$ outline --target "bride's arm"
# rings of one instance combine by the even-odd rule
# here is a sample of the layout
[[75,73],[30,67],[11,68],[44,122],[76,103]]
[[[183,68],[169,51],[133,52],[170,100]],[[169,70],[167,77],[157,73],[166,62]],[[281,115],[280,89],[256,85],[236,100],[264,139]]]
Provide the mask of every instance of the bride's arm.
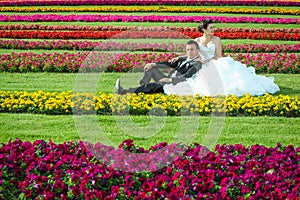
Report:
[[212,60],[213,59],[217,59],[221,57],[222,57],[222,47],[221,42],[219,37],[216,37],[213,41],[215,45],[216,49],[215,48],[215,53],[214,57],[211,58],[204,61],[203,60],[203,64],[204,64]]
[[199,51],[198,58],[195,59],[195,61],[199,61],[203,64],[205,64],[207,62],[203,60],[202,57],[201,53]]
[[216,45],[215,56],[214,55],[213,59],[217,59],[221,57],[222,57],[222,46],[221,41],[219,37],[216,37],[214,41],[215,45]]

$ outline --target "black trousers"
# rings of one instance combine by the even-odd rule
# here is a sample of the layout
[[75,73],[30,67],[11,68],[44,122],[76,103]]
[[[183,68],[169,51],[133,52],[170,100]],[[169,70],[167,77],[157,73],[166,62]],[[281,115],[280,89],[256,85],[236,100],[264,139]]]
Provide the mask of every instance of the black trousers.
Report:
[[[126,92],[132,93],[136,93],[137,94],[141,92],[147,94],[160,93],[164,93],[163,87],[165,83],[163,83],[157,82],[161,79],[167,77],[166,75],[156,68],[154,67],[145,72],[144,70],[144,73],[140,81],[140,86],[135,88],[129,88]],[[155,82],[151,82],[150,84],[151,79],[154,79]]]
[[130,93],[135,93],[137,94],[141,92],[147,94],[160,93],[164,93],[163,87],[165,83],[155,82],[150,82],[152,83],[148,83],[135,88],[129,88],[128,91]]
[[148,70],[149,71],[144,71],[144,73],[140,81],[140,85],[144,85],[150,83],[151,79],[154,79],[155,82],[157,82],[161,79],[167,77],[166,75],[157,69],[157,68],[154,67]]

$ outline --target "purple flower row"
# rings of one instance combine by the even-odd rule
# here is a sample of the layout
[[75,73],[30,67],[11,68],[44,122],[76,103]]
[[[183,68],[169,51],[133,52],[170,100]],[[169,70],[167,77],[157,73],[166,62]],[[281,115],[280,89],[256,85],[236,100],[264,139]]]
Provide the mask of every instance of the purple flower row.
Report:
[[300,18],[272,18],[250,17],[237,17],[215,16],[174,16],[152,15],[147,16],[125,15],[68,15],[46,14],[35,14],[33,15],[0,15],[0,22],[12,22],[16,21],[21,22],[21,21],[28,22],[44,22],[48,21],[53,22],[72,22],[76,21],[91,22],[183,22],[200,22],[205,19],[209,18],[218,23],[257,23],[280,24],[300,24]]
[[[92,52],[64,53],[45,54],[47,53],[37,54],[31,52],[27,53],[20,53],[2,54],[0,58],[0,71],[15,72],[40,72],[44,71],[49,72],[69,72],[73,73],[78,71],[80,69],[88,71],[124,72],[137,68],[142,68],[146,63],[167,60],[179,55],[175,53],[161,53],[157,54],[153,53],[143,53],[139,54],[127,53],[113,53],[97,51]],[[293,54],[282,53],[268,54],[266,53],[250,54],[233,53],[228,55],[248,66],[253,66],[258,73],[293,73],[297,74],[300,73],[300,54]]]
[[[185,52],[185,44],[163,43],[156,43],[129,42],[122,43],[115,41],[103,42],[81,41],[57,40],[30,41],[26,40],[0,40],[0,48],[7,49],[23,49],[27,50],[31,49],[66,50],[95,51],[154,51],[158,52],[162,51],[165,52]],[[296,53],[300,52],[300,44],[289,45],[287,44],[251,44],[234,44],[223,45],[223,51],[229,53],[235,52],[238,53],[257,53],[261,52],[268,53],[278,52],[285,53]]]
[[[91,26],[71,25],[52,25],[32,24],[28,24],[30,25],[22,24],[8,24],[6,25],[0,25],[0,30],[68,30],[72,31],[75,30],[82,31],[80,30],[95,31],[123,31],[130,30],[143,29],[147,27],[139,27],[135,26],[131,27],[123,26]],[[157,27],[164,30],[167,29],[163,26],[159,27]],[[300,32],[299,29],[298,32]]]
[[144,1],[136,0],[87,0],[83,1],[79,0],[50,0],[52,1],[46,0],[41,1],[33,0],[15,0],[11,1],[5,0],[0,1],[0,6],[13,6],[11,5],[21,6],[28,5],[26,6],[39,5],[64,5],[62,6],[71,5],[194,5],[200,5],[207,6],[211,5],[216,6],[222,6],[226,5],[231,6],[300,6],[299,1],[275,0],[265,0],[261,1],[253,0],[217,0],[219,1],[213,0],[142,0]]
[[212,199],[298,199],[300,187],[299,177],[300,147],[296,148],[292,145],[284,146],[278,143],[275,148],[256,145],[246,147],[240,144],[232,145],[216,145],[213,151],[196,143],[188,145],[178,143],[168,144],[163,142],[151,147],[147,150],[141,147],[135,146],[132,140],[125,140],[116,148],[101,143],[77,142],[72,141],[59,144],[37,140],[32,143],[16,139],[0,146],[0,188],[6,188],[0,191],[0,197],[36,199],[50,200],[55,199],[110,199],[204,199],[208,197]]
[[[65,30],[72,31],[85,31],[83,30],[92,31],[168,31],[189,32],[199,32],[198,27],[185,27],[163,26],[152,26],[148,27],[140,26],[91,26],[69,25],[53,25],[31,24],[27,25],[23,24],[9,24],[7,25],[0,25],[0,30],[54,30],[52,31],[60,30],[67,31]],[[264,32],[273,33],[277,32],[292,33],[300,33],[300,28],[258,28],[260,29],[254,28],[215,28],[214,31],[219,32],[224,32],[233,33],[237,32],[266,33]]]

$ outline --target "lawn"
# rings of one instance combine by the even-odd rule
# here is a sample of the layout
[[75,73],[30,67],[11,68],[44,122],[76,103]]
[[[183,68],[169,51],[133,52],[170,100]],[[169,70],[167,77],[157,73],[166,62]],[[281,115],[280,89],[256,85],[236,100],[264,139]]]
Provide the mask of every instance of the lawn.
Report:
[[[11,91],[15,90],[22,91],[35,91],[40,90],[52,92],[56,91],[59,92],[77,89],[75,83],[78,74],[74,73],[7,73],[0,73],[0,80],[1,78],[0,86],[1,90],[6,90]],[[115,82],[117,78],[121,78],[122,84],[129,87],[137,85],[142,74],[140,73],[99,73],[99,78],[97,74],[91,74],[90,77],[93,77],[93,80],[98,79],[98,83],[91,82],[97,89],[95,90],[99,92],[99,91],[107,93],[115,93]],[[300,74],[264,74],[267,76],[273,76],[276,84],[278,84],[281,90],[280,92],[275,95],[280,94],[295,96],[300,96]]]
[[[223,118],[203,117],[175,117],[141,116],[83,116],[61,115],[57,116],[49,115],[27,114],[14,114],[0,113],[0,141],[5,143],[16,138],[20,138],[25,141],[32,141],[42,139],[46,141],[51,140],[56,143],[61,143],[72,140],[80,140],[93,142],[98,141],[117,147],[121,142],[127,139],[133,139],[136,145],[147,149],[153,145],[164,141],[170,143],[176,142],[189,143],[197,142],[212,149],[216,143],[223,144],[241,144],[248,146],[258,144],[270,147],[275,147],[278,142],[284,145],[290,145],[299,146],[300,142],[299,138],[300,118],[268,117],[227,117]],[[86,127],[86,124],[92,124],[93,119],[99,121],[99,127],[95,126]],[[205,136],[211,139],[204,141]],[[189,129],[183,128],[188,127]]]

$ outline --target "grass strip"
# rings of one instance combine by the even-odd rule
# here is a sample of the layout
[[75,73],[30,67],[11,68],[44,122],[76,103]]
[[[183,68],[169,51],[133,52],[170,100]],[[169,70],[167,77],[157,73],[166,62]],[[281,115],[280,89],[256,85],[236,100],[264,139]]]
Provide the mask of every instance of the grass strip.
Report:
[[[40,90],[44,91],[55,92],[55,91],[60,92],[71,90],[74,90],[77,74],[61,73],[9,73],[5,72],[0,74],[0,86],[1,90],[10,91],[26,91],[31,92]],[[142,74],[140,73],[131,73],[103,73],[99,74],[99,82],[95,83],[97,92],[111,93],[115,93],[115,82],[117,78],[121,78],[121,79],[125,85],[132,86],[137,85]],[[280,90],[279,94],[287,95],[292,96],[300,96],[300,74],[269,74],[266,76],[273,76],[275,80],[275,83],[279,85]]]
[[[209,126],[214,124],[211,117],[197,117],[196,119],[191,117],[152,117],[151,119],[147,116],[97,116],[96,120],[98,120],[101,130],[94,127],[89,127],[88,132],[95,134],[103,134],[97,138],[101,141],[109,140],[117,146],[123,141],[129,138],[133,139],[137,146],[147,148],[163,141],[170,143],[174,142],[176,135],[180,134],[180,123],[183,121],[193,121],[198,127],[195,131],[195,136],[193,141],[201,144],[209,129]],[[293,144],[296,147],[300,145],[299,135],[300,123],[300,118],[268,117],[226,117],[222,126],[222,130],[220,136],[216,142],[220,144],[242,144],[246,146],[257,144],[274,147],[278,141],[283,145]],[[76,128],[77,125],[74,121],[73,116],[38,115],[26,114],[8,114],[0,113],[0,142],[6,143],[10,140],[14,140],[15,138],[19,138],[25,141],[32,141],[41,139],[47,141],[51,140],[57,143],[61,143],[72,140],[90,140],[84,132],[79,132]],[[122,121],[132,120],[133,126],[142,131],[134,134],[134,135],[122,126]],[[164,123],[148,126],[152,120],[160,121]],[[87,120],[86,116],[81,116],[81,120]]]

